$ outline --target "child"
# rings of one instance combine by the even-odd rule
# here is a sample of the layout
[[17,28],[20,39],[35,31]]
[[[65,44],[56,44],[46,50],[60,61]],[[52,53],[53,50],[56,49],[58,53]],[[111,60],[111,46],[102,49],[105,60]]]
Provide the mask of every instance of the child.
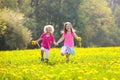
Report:
[[46,61],[44,62],[48,62],[49,51],[51,46],[51,43],[54,43],[55,46],[56,44],[54,37],[52,33],[54,32],[54,29],[52,25],[46,25],[44,28],[44,32],[40,37],[38,40],[35,41],[40,42],[38,41],[42,40],[41,47],[41,62],[45,61],[44,60],[44,51],[46,54],[45,59]]
[[61,33],[63,33],[61,38],[58,40],[57,45],[63,41],[64,39],[64,45],[61,49],[61,55],[63,56],[65,53],[66,55],[67,61],[66,59],[67,63],[69,60],[70,54],[74,54],[74,38],[76,38],[77,40],[78,36],[76,34],[74,29],[73,28],[71,23],[70,22],[66,22],[64,25],[63,32]]

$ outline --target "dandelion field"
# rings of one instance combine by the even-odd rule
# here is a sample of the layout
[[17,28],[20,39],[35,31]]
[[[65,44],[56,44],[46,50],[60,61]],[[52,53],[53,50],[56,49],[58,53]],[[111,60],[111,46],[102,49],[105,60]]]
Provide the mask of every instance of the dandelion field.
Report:
[[75,55],[72,56],[71,54],[70,58],[70,62],[66,64],[66,60],[65,56],[61,56],[60,54],[60,50],[59,48],[55,48],[51,49],[49,57],[49,62],[47,63],[41,63],[39,58],[40,56],[40,51],[39,49],[27,50],[23,50],[5,51],[0,51],[0,80],[120,80],[120,47],[107,47],[103,48],[75,48]]

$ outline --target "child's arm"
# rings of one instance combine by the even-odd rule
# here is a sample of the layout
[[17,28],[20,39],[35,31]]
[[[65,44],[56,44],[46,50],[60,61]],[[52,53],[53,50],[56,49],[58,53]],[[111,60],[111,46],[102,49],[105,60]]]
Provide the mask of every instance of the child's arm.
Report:
[[39,42],[39,41],[43,39],[41,38],[43,38],[45,34],[44,33],[35,41]]
[[74,35],[75,39],[79,38],[78,37],[78,36],[75,32]]
[[80,37],[75,33],[74,32],[74,36],[77,41],[81,41],[81,37]]
[[64,33],[61,38],[58,40],[57,45],[63,41],[64,39]]
[[41,37],[36,40],[38,42],[43,39]]

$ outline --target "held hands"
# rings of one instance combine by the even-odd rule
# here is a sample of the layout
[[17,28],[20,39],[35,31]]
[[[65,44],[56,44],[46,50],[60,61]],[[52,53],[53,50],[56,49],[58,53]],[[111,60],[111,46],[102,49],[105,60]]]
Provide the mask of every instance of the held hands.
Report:
[[57,46],[59,45],[58,41],[57,44],[56,42]]
[[54,45],[57,46],[58,46],[58,43],[54,42]]

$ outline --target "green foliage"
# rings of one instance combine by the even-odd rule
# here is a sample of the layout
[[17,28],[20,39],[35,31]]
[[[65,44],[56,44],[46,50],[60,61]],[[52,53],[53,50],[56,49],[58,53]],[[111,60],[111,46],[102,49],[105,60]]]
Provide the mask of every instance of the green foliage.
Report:
[[[114,32],[117,32],[116,29],[117,28],[115,24],[115,20],[113,15],[112,12],[112,11],[108,6],[107,2],[104,0],[87,0],[83,2],[80,6],[79,13],[78,11],[79,15],[79,16],[81,20],[80,20],[84,27],[80,28],[82,29],[82,33],[84,41],[83,43],[87,45],[88,46],[100,46],[117,45],[119,45],[115,43],[117,42],[113,39],[114,35],[115,37]],[[118,37],[117,35],[116,37]],[[118,42],[118,39],[117,40]]]
[[38,5],[34,5],[33,8],[35,9],[34,14],[36,14],[32,16],[35,16],[36,22],[38,23],[37,28],[38,33],[36,33],[40,35],[43,31],[43,29],[44,25],[48,24],[52,24],[54,26],[55,30],[54,34],[57,41],[60,37],[61,37],[60,32],[63,28],[63,23],[67,21],[70,21],[73,25],[73,26],[76,30],[77,25],[78,15],[77,16],[77,11],[80,1],[83,1],[81,0],[53,0],[55,1],[51,0],[41,0]]
[[116,8],[116,10],[114,14],[115,14],[116,22],[118,27],[120,28],[120,6],[119,4]]
[[[28,43],[30,42],[31,38],[31,34],[30,30],[27,29],[29,28],[24,27],[23,23],[24,24],[23,20],[24,22],[24,15],[20,13],[18,13],[8,9],[4,9],[0,11],[0,20],[6,24],[5,33],[1,36],[0,43],[1,49],[15,49],[19,48],[17,49],[22,49],[26,48]],[[0,26],[0,28],[4,28],[4,26]]]
[[0,21],[0,36],[4,35],[7,27],[5,23],[1,20]]
[[[7,16],[5,20],[5,15],[2,14],[0,20],[0,37],[2,37],[0,40],[1,43],[3,43],[2,45],[6,47],[8,50],[8,44],[9,43],[5,44],[6,42],[2,39],[5,39],[5,35],[8,34],[8,30],[10,35],[10,33],[17,33],[15,34],[18,35],[17,31],[20,32],[21,33],[23,32],[18,31],[16,27],[14,30],[17,30],[14,32],[13,30],[14,27],[11,25],[21,26],[25,26],[32,31],[32,35],[33,39],[37,39],[43,32],[43,29],[45,25],[50,24],[54,26],[55,30],[54,34],[56,39],[56,42],[61,36],[60,32],[63,28],[63,23],[67,21],[70,21],[75,29],[77,34],[82,37],[82,46],[86,47],[97,46],[115,46],[120,45],[120,22],[120,9],[119,11],[120,5],[120,1],[118,0],[0,0],[0,9],[8,8],[11,10],[15,10],[13,11],[18,13],[16,14],[23,14],[19,16],[21,16],[25,18],[21,20],[15,20],[15,18],[12,22],[12,20],[13,19],[7,20]],[[76,40],[75,43],[78,47],[80,43],[79,44]],[[10,15],[12,19],[14,17],[15,16],[11,15]],[[5,13],[7,15],[9,15],[10,13],[9,14]],[[23,30],[21,29],[21,31],[25,31]],[[16,39],[18,38],[20,37],[16,37]],[[14,20],[15,23],[13,23]],[[25,39],[24,43],[26,41]],[[31,47],[31,46],[32,45],[28,46]],[[4,16],[4,19],[1,18],[3,18]],[[11,26],[13,27],[8,27]]]
[[5,8],[9,8],[12,9],[17,10],[17,0],[0,0],[0,7],[1,9]]

